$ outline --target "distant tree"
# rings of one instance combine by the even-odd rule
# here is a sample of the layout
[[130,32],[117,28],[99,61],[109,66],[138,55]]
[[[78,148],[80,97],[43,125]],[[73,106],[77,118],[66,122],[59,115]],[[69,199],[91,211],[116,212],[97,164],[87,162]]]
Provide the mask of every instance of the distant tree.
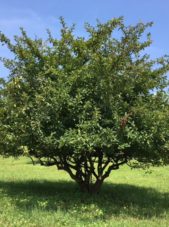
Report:
[[150,34],[144,35],[146,28],[152,25],[151,23],[139,23],[135,26],[125,26],[122,18],[113,19],[105,23],[97,22],[95,28],[86,23],[86,33],[85,37],[77,37],[73,35],[74,27],[68,27],[61,17],[61,38],[54,38],[48,30],[48,37],[46,41],[37,38],[33,39],[28,36],[24,29],[21,29],[21,36],[15,36],[13,44],[3,33],[0,33],[0,40],[13,54],[14,58],[10,59],[2,58],[4,65],[9,69],[10,73],[7,81],[1,80],[2,84],[0,92],[0,151],[2,156],[17,156],[24,155],[38,159],[41,164],[47,166],[56,165],[58,169],[65,170],[79,185],[82,190],[92,193],[98,192],[104,180],[110,175],[111,171],[126,163],[133,167],[142,167],[169,163],[169,108],[166,90],[168,83],[166,74],[169,69],[169,58],[166,56],[153,60],[143,50],[151,44]]

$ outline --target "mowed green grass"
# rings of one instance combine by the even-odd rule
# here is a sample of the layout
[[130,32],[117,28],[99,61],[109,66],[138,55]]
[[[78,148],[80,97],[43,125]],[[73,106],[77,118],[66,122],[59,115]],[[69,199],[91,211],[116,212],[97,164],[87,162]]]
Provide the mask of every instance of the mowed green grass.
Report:
[[79,227],[93,226],[102,227],[106,226],[111,227],[122,226],[126,227],[137,226],[146,226],[150,227],[154,226],[163,227],[169,227],[169,166],[165,167],[152,168],[151,173],[147,173],[143,170],[130,170],[126,165],[119,170],[114,171],[104,184],[100,194],[91,196],[81,193],[76,185],[65,172],[59,171],[54,167],[43,167],[39,165],[33,166],[28,159],[22,158],[18,160],[10,158],[6,159],[0,158],[0,226],[10,227],[21,226],[36,226],[38,227],[43,226],[47,227],[58,226]]

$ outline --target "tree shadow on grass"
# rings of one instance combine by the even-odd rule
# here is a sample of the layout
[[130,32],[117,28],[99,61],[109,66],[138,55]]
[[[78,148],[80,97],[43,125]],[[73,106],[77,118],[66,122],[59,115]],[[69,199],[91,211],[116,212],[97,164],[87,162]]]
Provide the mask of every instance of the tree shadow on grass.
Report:
[[30,211],[36,208],[41,209],[46,211],[55,212],[58,210],[62,210],[64,212],[70,212],[76,208],[78,213],[84,212],[84,207],[89,207],[89,210],[86,210],[87,213],[94,205],[94,209],[99,208],[102,212],[102,218],[108,218],[112,216],[118,217],[119,215],[144,218],[161,217],[169,210],[169,193],[161,193],[152,188],[137,187],[137,186],[125,184],[114,184],[104,183],[102,190],[98,195],[90,195],[80,192],[78,188],[74,182],[64,181],[55,182],[47,181],[26,181],[18,182],[0,181],[0,189],[6,196],[10,198],[11,203],[15,205],[19,209],[27,211]]

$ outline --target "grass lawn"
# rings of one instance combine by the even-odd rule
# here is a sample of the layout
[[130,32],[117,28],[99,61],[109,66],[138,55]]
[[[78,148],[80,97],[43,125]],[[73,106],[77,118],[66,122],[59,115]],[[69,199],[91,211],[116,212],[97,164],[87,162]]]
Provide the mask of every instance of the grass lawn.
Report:
[[68,175],[62,171],[57,171],[55,167],[43,167],[38,165],[34,166],[30,164],[30,161],[24,158],[17,160],[11,158],[5,159],[0,158],[0,226],[4,227],[27,226],[47,227],[60,226],[74,227],[79,226],[116,227],[116,226],[133,227],[131,226],[165,227],[169,227],[169,167],[157,168],[152,168],[151,173],[147,173],[143,170],[130,170],[126,165],[119,170],[114,171],[104,184],[100,195],[89,196],[86,194],[80,193],[75,183],[71,181]]

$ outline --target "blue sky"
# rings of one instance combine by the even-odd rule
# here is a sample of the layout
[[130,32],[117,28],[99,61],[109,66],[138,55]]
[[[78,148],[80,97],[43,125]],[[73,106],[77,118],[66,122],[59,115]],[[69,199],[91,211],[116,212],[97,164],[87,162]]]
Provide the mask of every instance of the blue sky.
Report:
[[[103,22],[114,17],[124,16],[125,21],[127,25],[136,23],[141,21],[146,22],[153,21],[154,25],[150,31],[152,34],[153,44],[147,51],[153,58],[158,57],[164,54],[169,54],[169,0],[47,0],[49,1],[41,0],[0,0],[0,31],[1,31],[11,38],[15,35],[19,33],[19,27],[23,27],[27,30],[29,35],[33,37],[36,35],[41,37],[45,37],[45,32],[48,27],[53,32],[58,33],[59,25],[58,17],[63,16],[68,24],[76,23],[77,27],[76,32],[79,36],[84,35],[83,22],[88,22],[95,25],[96,19],[98,19]],[[8,71],[0,63],[0,76],[7,77]],[[0,56],[10,56],[8,50],[4,47],[0,47]]]

